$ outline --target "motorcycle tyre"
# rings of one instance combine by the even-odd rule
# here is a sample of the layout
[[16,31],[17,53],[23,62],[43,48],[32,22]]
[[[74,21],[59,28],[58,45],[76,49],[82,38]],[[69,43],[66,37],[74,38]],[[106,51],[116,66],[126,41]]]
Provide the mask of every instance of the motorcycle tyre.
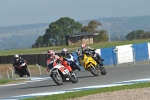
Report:
[[25,75],[19,74],[20,77],[23,77]]
[[73,74],[75,75],[71,75],[70,80],[72,83],[77,83],[78,82],[78,78],[74,72]]
[[[90,65],[89,70],[94,76],[99,76],[98,72],[96,68],[93,67],[95,66],[91,66]],[[94,68],[94,72],[93,70]],[[96,73],[95,74],[95,72],[96,72]]]
[[28,76],[29,78],[30,74],[27,68],[24,69],[24,70],[27,76]]
[[58,80],[56,76],[57,74],[53,72],[52,71],[51,75],[50,75],[54,82],[58,85],[62,85],[63,84],[63,80],[61,76],[60,77],[60,81]]
[[106,69],[104,68],[106,67],[101,67],[101,73],[102,75],[106,75],[107,73]]

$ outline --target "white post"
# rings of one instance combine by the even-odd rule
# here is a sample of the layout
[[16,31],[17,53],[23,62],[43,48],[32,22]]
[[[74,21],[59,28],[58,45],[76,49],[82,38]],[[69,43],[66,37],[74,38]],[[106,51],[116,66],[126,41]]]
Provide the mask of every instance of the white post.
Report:
[[9,80],[9,73],[7,69],[7,76]]
[[14,78],[14,75],[13,70],[10,66],[9,68],[12,72],[12,78]]
[[37,63],[36,65],[39,69],[39,72],[41,76],[41,68]]
[[0,72],[0,79],[2,79],[2,76]]

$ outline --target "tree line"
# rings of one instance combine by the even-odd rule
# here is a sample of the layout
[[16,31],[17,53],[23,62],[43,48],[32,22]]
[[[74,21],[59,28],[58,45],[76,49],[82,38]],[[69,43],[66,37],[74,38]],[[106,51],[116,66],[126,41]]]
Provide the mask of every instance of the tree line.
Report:
[[[94,44],[96,42],[107,42],[109,39],[108,35],[106,30],[98,30],[102,25],[102,24],[95,20],[91,20],[86,26],[84,24],[84,26],[80,23],[75,21],[75,20],[68,17],[63,17],[54,22],[50,23],[48,28],[45,30],[45,34],[43,36],[39,36],[36,40],[36,41],[32,46],[32,48],[39,47],[43,47],[56,46],[65,45],[65,36],[68,35],[81,32],[94,32],[99,33],[99,34],[93,37]],[[130,32],[125,36],[126,40],[141,39],[143,39],[150,38],[150,32],[142,30],[134,30]]]
[[150,31],[139,30],[135,30],[131,32],[126,35],[126,39],[128,40],[141,39],[146,39],[150,38]]
[[63,17],[56,21],[49,24],[49,29],[48,27],[45,31],[45,34],[43,36],[39,36],[36,41],[32,46],[33,48],[36,47],[54,46],[65,45],[65,36],[68,35],[81,32],[95,32],[100,34],[96,36],[94,36],[94,42],[104,42],[108,41],[108,37],[106,31],[107,30],[98,30],[96,29],[102,25],[102,24],[98,22],[95,20],[91,20],[88,24],[87,26],[84,26],[80,23],[75,21],[75,20],[68,17]]

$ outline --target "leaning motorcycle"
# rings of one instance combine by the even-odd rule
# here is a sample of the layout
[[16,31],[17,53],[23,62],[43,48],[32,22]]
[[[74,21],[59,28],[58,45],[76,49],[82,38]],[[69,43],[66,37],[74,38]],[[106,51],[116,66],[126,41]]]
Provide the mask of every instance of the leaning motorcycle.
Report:
[[73,71],[75,71],[77,69],[79,71],[82,69],[80,68],[76,58],[72,56],[74,55],[70,54],[65,58],[63,59],[66,59],[70,66],[72,67]]
[[[104,66],[103,68],[103,62],[104,60],[100,58],[100,56],[97,52],[94,57],[94,59],[97,63],[97,66],[101,72],[102,75],[106,75],[107,73],[106,69],[105,68]],[[93,56],[93,55],[92,54],[92,56]]]
[[70,73],[69,70],[60,63],[58,64],[54,61],[56,60],[52,60],[48,65],[48,69],[49,69],[50,76],[57,85],[61,85],[65,82],[70,82],[71,81],[73,83],[77,83],[78,82],[78,78],[74,72]]
[[23,63],[16,68],[18,69],[16,75],[17,73],[20,77],[24,77],[22,76],[27,75],[29,78],[30,74],[28,70],[27,65],[26,63]]
[[91,72],[94,76],[98,76],[100,71],[98,67],[97,68],[97,63],[90,55],[86,54],[84,54],[84,55],[80,57],[80,63],[84,68],[86,70]]

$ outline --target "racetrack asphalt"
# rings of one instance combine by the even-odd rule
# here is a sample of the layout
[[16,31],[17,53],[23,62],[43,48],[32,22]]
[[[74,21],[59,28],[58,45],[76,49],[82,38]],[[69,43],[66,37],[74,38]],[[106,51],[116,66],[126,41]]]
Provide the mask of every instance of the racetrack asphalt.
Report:
[[79,88],[88,86],[103,85],[124,81],[138,79],[146,78],[150,78],[150,73],[149,75],[150,69],[150,64],[148,63],[146,64],[142,64],[128,65],[122,66],[106,67],[106,69],[108,73],[105,75],[101,75],[97,77],[93,76],[90,72],[86,71],[84,71],[76,72],[79,79],[77,84],[69,83],[64,83],[63,85],[59,86],[55,84],[53,80],[48,76],[50,75],[45,75],[35,78],[30,77],[32,79],[26,82],[16,84],[4,85],[0,85],[0,98],[8,98],[14,96],[25,95],[30,94],[41,93],[58,91],[75,88]]

